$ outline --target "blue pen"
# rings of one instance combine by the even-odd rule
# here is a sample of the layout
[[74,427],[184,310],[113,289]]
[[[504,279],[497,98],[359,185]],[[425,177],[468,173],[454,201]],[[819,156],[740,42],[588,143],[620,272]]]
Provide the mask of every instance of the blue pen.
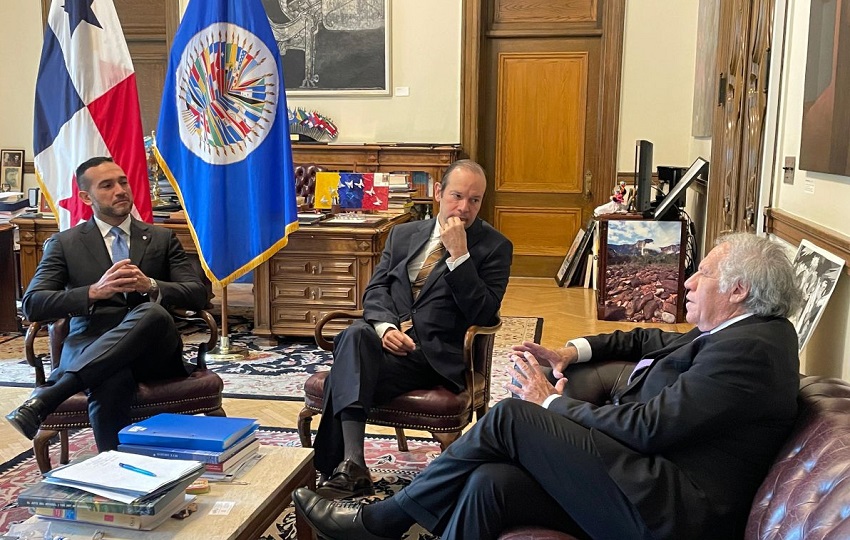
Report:
[[128,464],[124,463],[119,463],[119,467],[138,473],[153,477],[157,476],[156,474],[150,471]]

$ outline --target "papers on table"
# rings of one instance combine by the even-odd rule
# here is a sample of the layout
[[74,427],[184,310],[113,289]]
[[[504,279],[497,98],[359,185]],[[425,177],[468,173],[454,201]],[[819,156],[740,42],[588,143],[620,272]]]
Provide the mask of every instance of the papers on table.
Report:
[[199,476],[203,471],[203,463],[196,461],[165,459],[114,451],[107,451],[83,461],[50,471],[45,478],[46,482],[72,487],[125,503],[131,503],[168,488],[191,475]]

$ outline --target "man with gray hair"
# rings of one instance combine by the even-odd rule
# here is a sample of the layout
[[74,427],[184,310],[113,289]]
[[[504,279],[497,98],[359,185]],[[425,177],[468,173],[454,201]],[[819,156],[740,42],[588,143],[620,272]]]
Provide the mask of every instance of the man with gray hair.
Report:
[[[799,365],[796,332],[787,317],[800,300],[793,269],[782,248],[767,239],[743,233],[723,237],[686,282],[689,321],[697,327],[685,333],[640,328],[573,340],[557,351],[529,342],[514,347],[515,369],[508,370],[518,382],[507,387],[523,399],[503,400],[393,498],[360,508],[335,505],[303,488],[294,493],[295,504],[325,539],[365,539],[398,538],[415,521],[445,539],[496,538],[504,530],[517,525],[539,525],[563,531],[580,538],[679,539],[741,539],[752,500],[771,463],[796,419]],[[572,363],[615,359],[638,362],[627,381],[606,405],[596,405],[570,397],[570,384],[562,373]],[[541,364],[552,366],[550,379]]]

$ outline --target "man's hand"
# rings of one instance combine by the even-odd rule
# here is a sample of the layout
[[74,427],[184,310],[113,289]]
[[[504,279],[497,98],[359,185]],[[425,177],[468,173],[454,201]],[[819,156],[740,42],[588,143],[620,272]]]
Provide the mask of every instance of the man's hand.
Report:
[[454,260],[464,255],[468,252],[466,230],[463,221],[457,217],[449,217],[445,224],[441,227],[440,236],[441,242],[449,253],[451,259]]
[[400,356],[406,356],[408,352],[412,352],[415,348],[415,343],[411,337],[395,328],[390,328],[383,334],[382,341],[383,348],[393,354]]
[[90,286],[88,296],[91,301],[107,299],[114,294],[136,292],[144,294],[151,290],[152,286],[149,278],[136,266],[130,263],[130,259],[124,259],[116,263],[105,272],[98,282]]
[[518,353],[531,353],[538,360],[546,363],[553,368],[553,373],[556,378],[562,378],[564,371],[568,365],[578,360],[578,350],[572,345],[556,350],[552,350],[535,343],[529,341],[525,341],[520,345],[513,346],[513,350]]
[[562,395],[566,385],[567,379],[561,376],[554,387],[541,370],[540,365],[534,355],[529,352],[525,352],[521,355],[516,354],[510,355],[515,367],[509,367],[506,371],[512,378],[518,382],[520,386],[510,383],[504,387],[519,396],[521,399],[541,405],[551,394]]

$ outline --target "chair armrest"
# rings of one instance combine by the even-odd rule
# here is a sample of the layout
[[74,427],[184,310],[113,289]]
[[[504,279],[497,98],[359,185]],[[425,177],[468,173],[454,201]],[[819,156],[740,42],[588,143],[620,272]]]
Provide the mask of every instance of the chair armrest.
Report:
[[[502,321],[498,317],[496,324],[489,326],[481,326],[473,325],[468,328],[465,335],[463,352],[466,369],[466,378],[467,388],[474,389],[474,378],[477,367],[483,368],[485,377],[490,377],[489,368],[492,364],[491,360],[493,349],[494,337],[490,337],[486,342],[481,345],[480,354],[476,355],[476,339],[480,336],[494,336],[497,331],[502,327]],[[484,363],[481,366],[475,366],[476,359]]]
[[323,332],[324,326],[330,321],[338,319],[360,319],[363,315],[363,310],[351,310],[349,311],[331,311],[324,315],[316,324],[314,331],[314,337],[317,344],[321,349],[328,351],[333,351],[334,346],[333,341],[324,337]]
[[194,311],[173,307],[168,310],[175,318],[192,319],[201,318],[207,325],[210,333],[210,337],[206,344],[207,346],[207,350],[212,350],[218,344],[219,334],[217,323],[211,314],[205,310]]
[[598,405],[603,405],[611,402],[614,394],[619,390],[627,385],[628,379],[636,364],[632,362],[620,361],[590,361],[592,362],[576,363],[568,366],[564,374],[568,381],[565,390],[565,395],[577,399]]
[[35,369],[35,387],[40,386],[44,384],[46,380],[44,368],[42,363],[36,356],[34,349],[34,344],[36,336],[45,323],[39,322],[31,322],[27,330],[25,337],[25,354],[27,363]]

